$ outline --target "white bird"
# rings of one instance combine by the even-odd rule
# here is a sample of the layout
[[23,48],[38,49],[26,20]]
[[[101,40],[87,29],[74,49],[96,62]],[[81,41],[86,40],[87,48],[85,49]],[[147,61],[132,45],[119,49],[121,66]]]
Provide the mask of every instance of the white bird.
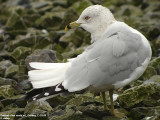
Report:
[[113,90],[122,87],[139,78],[143,74],[147,67],[150,61],[151,57],[151,48],[149,43],[147,39],[138,31],[132,28],[123,22],[117,21],[112,14],[110,10],[100,5],[94,5],[85,9],[80,16],[77,21],[70,23],[65,29],[67,30],[76,27],[81,27],[87,31],[91,33],[91,44],[83,53],[79,55],[74,59],[69,62],[65,63],[40,63],[36,62],[30,63],[30,66],[38,70],[29,71],[28,75],[31,82],[33,86],[34,90],[28,93],[28,97],[32,97],[29,101],[35,100],[51,95],[64,92],[73,92],[80,91],[84,89],[90,90],[96,92],[101,92],[104,100],[104,108],[107,109],[105,98],[105,91],[109,91],[111,102],[111,114],[115,114],[114,110],[113,99]]

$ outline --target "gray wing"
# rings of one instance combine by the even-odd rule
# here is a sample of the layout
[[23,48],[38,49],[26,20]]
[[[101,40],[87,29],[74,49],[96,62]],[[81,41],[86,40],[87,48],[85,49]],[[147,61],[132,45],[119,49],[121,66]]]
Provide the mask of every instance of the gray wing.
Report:
[[71,92],[78,91],[83,89],[89,86],[93,86],[97,87],[103,85],[109,85],[113,84],[118,81],[121,81],[125,79],[129,78],[130,74],[139,66],[141,66],[141,65],[145,59],[149,56],[149,52],[147,48],[144,44],[142,40],[143,39],[141,35],[136,33],[132,32],[130,27],[126,25],[126,26],[119,27],[115,29],[114,27],[108,31],[107,32],[102,39],[94,43],[90,48],[80,55],[72,62],[71,67],[67,70],[63,84],[63,86]]

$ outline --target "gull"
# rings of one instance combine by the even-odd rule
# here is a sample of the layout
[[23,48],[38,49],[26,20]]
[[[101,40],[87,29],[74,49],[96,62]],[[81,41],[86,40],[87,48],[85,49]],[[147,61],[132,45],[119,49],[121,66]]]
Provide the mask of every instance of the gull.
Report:
[[89,90],[92,92],[101,92],[103,99],[104,105],[104,109],[108,110],[106,103],[105,92],[109,90],[109,94],[111,103],[110,113],[113,115],[116,115],[116,111],[114,110],[113,97],[113,91],[126,85],[133,81],[137,80],[145,71],[150,61],[151,57],[151,48],[149,43],[147,39],[138,31],[129,26],[123,22],[117,21],[112,14],[109,9],[100,5],[92,5],[85,9],[81,14],[77,21],[73,22],[66,26],[65,31],[76,27],[80,27],[87,31],[91,34],[91,45],[88,46],[83,53],[65,63],[44,63],[34,62],[30,63],[31,67],[37,69],[35,70],[29,71],[28,75],[34,89],[31,92],[27,93],[27,98],[31,101],[37,100],[44,97],[61,93],[69,92],[72,93],[83,90]]

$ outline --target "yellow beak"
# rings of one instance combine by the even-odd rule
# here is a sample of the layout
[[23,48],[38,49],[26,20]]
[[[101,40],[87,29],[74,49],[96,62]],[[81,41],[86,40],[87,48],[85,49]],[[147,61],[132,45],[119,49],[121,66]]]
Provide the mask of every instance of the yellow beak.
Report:
[[72,22],[65,27],[65,31],[69,31],[68,30],[73,28],[78,27],[82,24],[80,23],[76,23],[76,21]]

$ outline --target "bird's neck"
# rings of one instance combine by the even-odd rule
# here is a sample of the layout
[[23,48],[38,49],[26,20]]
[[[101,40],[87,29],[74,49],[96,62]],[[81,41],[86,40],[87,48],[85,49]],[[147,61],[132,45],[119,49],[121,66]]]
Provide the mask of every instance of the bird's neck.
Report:
[[110,22],[102,25],[97,28],[99,29],[97,29],[91,33],[91,43],[95,42],[101,38],[105,33],[105,32],[108,27],[109,26],[115,22],[115,20],[114,20]]

